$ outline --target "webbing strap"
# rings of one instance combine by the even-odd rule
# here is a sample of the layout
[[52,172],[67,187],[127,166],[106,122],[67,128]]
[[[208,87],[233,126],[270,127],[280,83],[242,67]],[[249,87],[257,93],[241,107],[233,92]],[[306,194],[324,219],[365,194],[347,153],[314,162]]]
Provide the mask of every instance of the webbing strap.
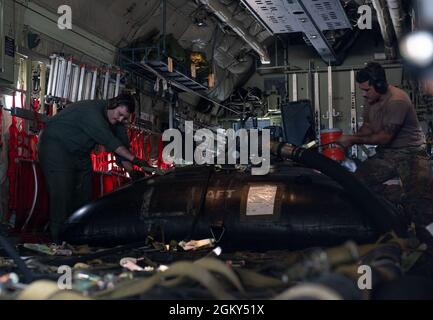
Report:
[[231,300],[235,298],[226,292],[219,281],[204,267],[192,262],[182,262],[173,263],[167,271],[155,274],[149,278],[124,282],[117,285],[116,288],[98,293],[93,296],[93,298],[112,299],[117,299],[129,297],[145,293],[156,285],[159,284],[164,285],[165,278],[174,277],[184,277],[195,281],[199,283],[208,290],[216,299],[225,300]]

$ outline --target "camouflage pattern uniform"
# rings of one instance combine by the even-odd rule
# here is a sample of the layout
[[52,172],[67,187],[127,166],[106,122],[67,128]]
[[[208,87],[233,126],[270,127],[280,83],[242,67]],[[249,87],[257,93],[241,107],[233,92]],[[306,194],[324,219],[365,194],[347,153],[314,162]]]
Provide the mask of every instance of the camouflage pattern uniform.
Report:
[[376,155],[363,162],[358,168],[355,174],[360,180],[375,191],[380,193],[393,202],[399,198],[394,195],[387,194],[383,184],[388,180],[399,177],[402,183],[403,193],[399,199],[409,217],[414,221],[417,226],[417,234],[423,240],[431,238],[426,232],[425,227],[433,221],[433,194],[432,171],[430,160],[424,146],[417,147],[410,147],[390,149],[384,149],[378,148]]

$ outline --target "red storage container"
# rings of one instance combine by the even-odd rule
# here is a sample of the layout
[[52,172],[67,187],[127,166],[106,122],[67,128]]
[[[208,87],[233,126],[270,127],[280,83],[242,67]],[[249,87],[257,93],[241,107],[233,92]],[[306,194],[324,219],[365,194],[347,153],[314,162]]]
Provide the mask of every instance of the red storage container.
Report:
[[325,146],[322,149],[322,154],[327,157],[336,161],[343,161],[345,158],[345,150],[339,145],[335,143],[343,134],[342,130],[337,128],[333,129],[322,130],[321,135],[321,144]]

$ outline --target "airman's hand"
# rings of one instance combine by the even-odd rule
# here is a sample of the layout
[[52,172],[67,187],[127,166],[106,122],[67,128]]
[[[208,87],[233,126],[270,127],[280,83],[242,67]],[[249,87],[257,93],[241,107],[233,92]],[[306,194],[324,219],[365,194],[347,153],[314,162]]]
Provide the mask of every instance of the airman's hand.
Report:
[[142,172],[138,170],[134,170],[129,173],[129,174],[131,178],[132,181],[134,182],[141,179],[145,177],[145,174]]
[[348,148],[352,146],[353,144],[352,140],[352,136],[348,135],[343,135],[335,142],[344,148]]
[[133,164],[141,168],[148,167],[149,167],[149,165],[147,161],[143,159],[137,158],[135,157],[132,161]]

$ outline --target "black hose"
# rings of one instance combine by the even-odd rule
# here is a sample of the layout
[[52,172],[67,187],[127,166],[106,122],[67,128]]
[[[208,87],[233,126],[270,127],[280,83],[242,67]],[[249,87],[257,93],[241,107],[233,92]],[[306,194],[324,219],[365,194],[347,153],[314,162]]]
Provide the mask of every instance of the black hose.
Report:
[[340,184],[351,197],[363,207],[366,214],[371,220],[377,230],[384,233],[393,230],[400,236],[406,235],[406,229],[403,223],[397,217],[394,211],[377,197],[375,194],[351,173],[345,170],[336,162],[326,157],[321,154],[307,149],[298,148],[293,151],[292,156],[293,160],[312,168],[317,169]]
[[10,243],[9,240],[0,233],[0,244],[6,252],[14,261],[16,265],[23,274],[25,279],[25,283],[30,283],[35,280],[36,276],[34,274],[27,266],[15,249]]

